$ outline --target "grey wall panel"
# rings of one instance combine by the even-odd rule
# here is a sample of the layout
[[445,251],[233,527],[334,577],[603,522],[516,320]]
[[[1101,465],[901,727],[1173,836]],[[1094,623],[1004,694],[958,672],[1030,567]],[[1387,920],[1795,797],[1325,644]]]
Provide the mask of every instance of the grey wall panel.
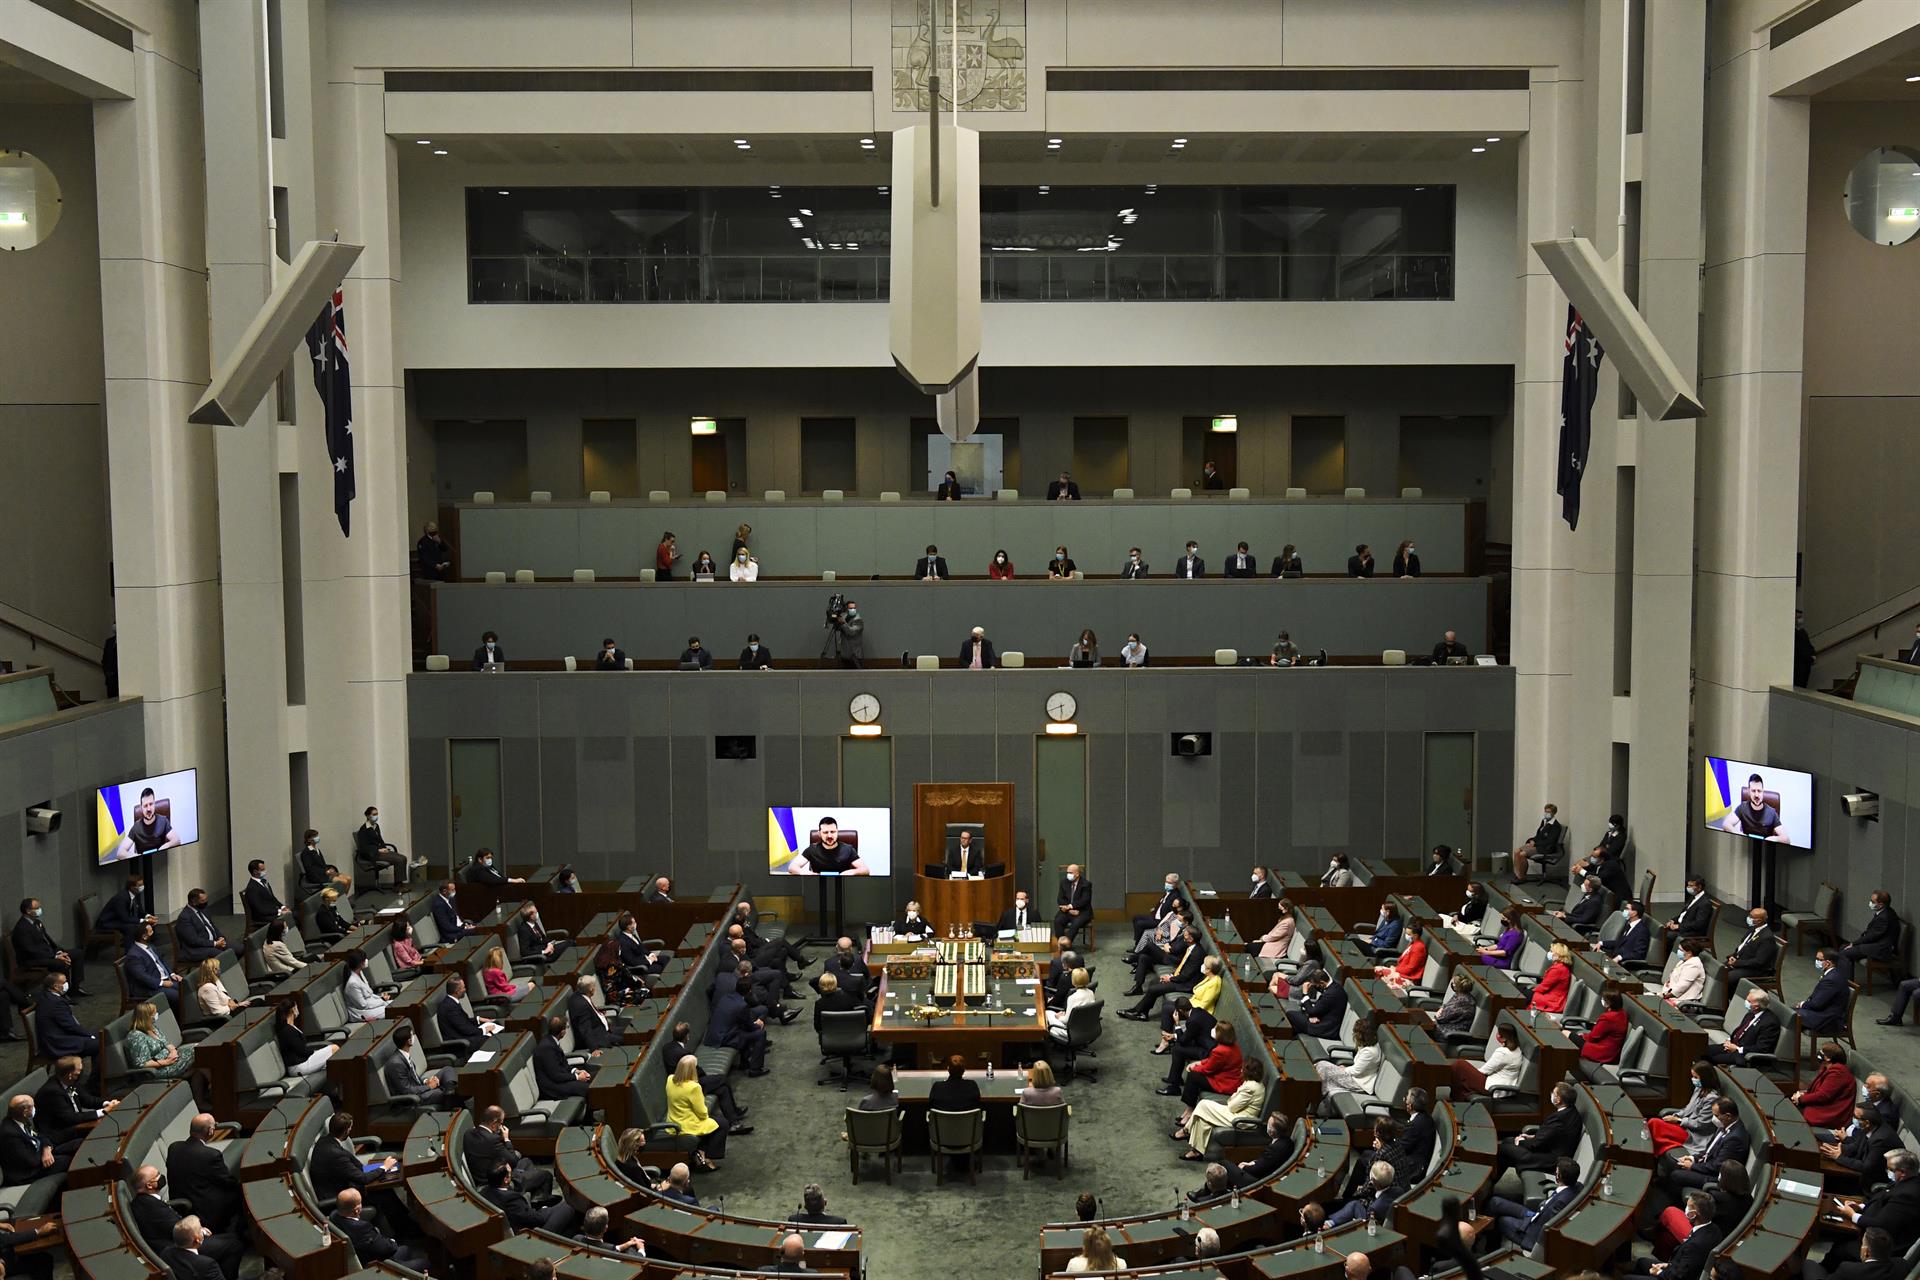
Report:
[[[608,879],[607,851],[633,847],[630,763],[623,748],[624,771],[591,789],[582,784],[583,772],[577,757],[587,749],[584,741],[567,736],[543,736],[540,740],[540,783],[542,799],[541,853],[544,861],[551,864],[570,863],[582,879]],[[599,828],[607,813],[627,814],[625,840],[609,839],[583,845],[582,828]]]
[[[729,859],[727,866],[718,866],[711,838],[712,800],[706,763],[712,750],[707,738],[688,735],[688,725],[675,722],[673,734],[668,740],[672,792],[675,875],[681,882],[681,898],[702,894],[731,877],[734,867]],[[722,802],[732,803],[732,796]]]
[[443,874],[451,865],[451,835],[448,799],[450,793],[445,738],[415,736],[410,737],[408,772],[410,793],[414,798],[427,797],[426,808],[415,804],[410,812],[413,847],[405,852],[429,858],[430,874]]
[[[896,661],[901,652],[954,656],[973,625],[985,626],[999,648],[1060,657],[1083,627],[1093,627],[1111,657],[1128,632],[1137,631],[1162,656],[1209,654],[1220,646],[1264,656],[1281,626],[1304,648],[1363,655],[1391,647],[1423,652],[1451,625],[1472,651],[1484,649],[1487,580],[1456,578],[1400,582],[1329,580],[1244,582],[876,582],[838,584],[866,618],[865,646],[870,664]],[[722,662],[735,659],[748,631],[757,631],[778,656],[817,657],[829,584],[576,584],[495,585],[453,584],[435,587],[440,646],[464,667],[483,630],[495,629],[510,660],[557,660],[566,656],[589,657],[609,634],[632,656],[657,660],[677,658],[690,634],[699,634]]]
[[632,739],[625,736],[579,738],[575,760],[576,791],[582,811],[577,822],[577,847],[603,852],[636,847],[639,838],[631,798],[632,761],[631,752]]
[[1357,765],[1350,775],[1355,788],[1355,804],[1379,815],[1382,848],[1425,849],[1422,793],[1407,793],[1399,780],[1423,777],[1425,738],[1424,729],[1394,729],[1380,735],[1383,753],[1378,773],[1371,777]]
[[611,853],[615,876],[622,879],[632,875],[661,874],[677,877],[685,870],[690,872],[704,854],[704,849],[681,835],[669,737],[662,731],[634,739],[632,750],[633,769],[632,800],[637,826],[646,834],[631,852],[615,851]]
[[[816,544],[817,570],[833,569],[845,576],[863,575],[877,572],[876,509],[865,505],[844,506],[836,512],[829,504],[817,524]],[[913,558],[905,553],[915,544],[911,540],[906,548],[887,546],[892,558],[905,563],[902,572],[911,572]]]
[[[1388,780],[1384,733],[1369,730],[1350,733],[1347,738],[1346,761],[1346,789],[1348,809],[1348,845],[1354,849],[1396,849],[1418,851],[1423,847],[1417,835],[1405,844],[1391,845],[1387,843],[1384,812],[1387,788],[1383,784]],[[1400,801],[1403,810],[1407,799],[1417,804],[1419,793],[1414,792]]]
[[[538,783],[540,742],[533,732],[501,738],[501,847],[498,851],[505,862],[514,865],[532,865],[542,860],[542,816],[544,796]],[[456,848],[456,861],[461,864],[475,852],[473,848]],[[525,785],[531,779],[536,785]]]

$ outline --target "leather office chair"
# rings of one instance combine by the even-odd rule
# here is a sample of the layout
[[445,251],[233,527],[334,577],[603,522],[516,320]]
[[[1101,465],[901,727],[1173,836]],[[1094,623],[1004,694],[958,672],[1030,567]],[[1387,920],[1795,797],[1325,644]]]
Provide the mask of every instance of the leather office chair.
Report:
[[1103,1033],[1104,1000],[1096,1000],[1069,1010],[1063,1028],[1065,1040],[1048,1035],[1048,1046],[1060,1046],[1066,1058],[1059,1072],[1059,1082],[1065,1085],[1082,1076],[1098,1080],[1098,1067],[1082,1067],[1078,1060],[1082,1056],[1097,1057],[1092,1048]]
[[838,1059],[842,1066],[841,1073],[831,1074],[816,1081],[819,1086],[838,1082],[842,1092],[846,1092],[854,1076],[853,1060],[869,1053],[868,1013],[863,1009],[822,1012],[819,1045],[822,1061]]
[[1789,931],[1794,941],[1795,955],[1802,954],[1807,933],[1813,933],[1824,941],[1833,941],[1836,937],[1834,919],[1839,890],[1836,885],[1824,880],[1817,889],[1812,909],[1808,912],[1783,912],[1780,918],[1780,925]]

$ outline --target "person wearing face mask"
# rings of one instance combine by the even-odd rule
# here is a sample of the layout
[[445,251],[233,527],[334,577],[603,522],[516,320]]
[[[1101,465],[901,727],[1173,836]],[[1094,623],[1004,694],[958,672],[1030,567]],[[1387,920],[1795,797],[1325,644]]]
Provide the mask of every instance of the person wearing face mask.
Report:
[[[1843,1197],[1835,1202],[1835,1212],[1860,1230],[1863,1238],[1878,1228],[1890,1237],[1889,1247],[1882,1256],[1898,1259],[1920,1238],[1920,1157],[1901,1148],[1885,1156],[1885,1168],[1890,1187],[1870,1193],[1862,1202]],[[1843,1236],[1825,1256],[1826,1275],[1834,1276],[1857,1247],[1851,1238]]]
[[497,634],[489,629],[483,635],[481,644],[474,652],[472,662],[474,671],[481,671],[493,664],[504,664],[506,660],[503,647],[499,643]]
[[56,971],[47,974],[43,982],[42,994],[36,1004],[34,1016],[39,1051],[47,1057],[73,1056],[91,1058],[99,1053],[100,1037],[87,1031],[80,1023],[71,1005],[68,979],[66,975]]
[[713,663],[712,653],[704,647],[698,636],[690,636],[686,646],[678,660],[681,670],[694,669],[701,671],[711,670]]
[[1071,580],[1078,567],[1068,553],[1067,549],[1064,545],[1056,548],[1055,556],[1048,562],[1047,575],[1048,580]]
[[443,883],[441,890],[430,900],[430,909],[436,929],[443,944],[449,944],[458,941],[472,931],[472,922],[460,918],[456,904],[457,884],[450,879]]
[[1256,866],[1251,869],[1250,877],[1251,885],[1249,895],[1249,899],[1269,899],[1275,896],[1274,888],[1269,876],[1268,867]]
[[1748,929],[1736,947],[1728,962],[1727,982],[1732,985],[1743,979],[1758,979],[1772,974],[1781,943],[1769,927],[1769,913],[1763,908],[1756,907],[1749,911],[1747,919]]
[[1585,860],[1571,868],[1574,874],[1596,874],[1617,899],[1623,900],[1631,894],[1624,858],[1627,841],[1624,816],[1616,813],[1609,816],[1608,827]]
[[935,544],[927,544],[924,555],[916,562],[914,578],[918,580],[945,580],[951,577],[945,558],[939,554]]
[[1257,563],[1250,552],[1248,542],[1240,541],[1237,545],[1235,554],[1228,557],[1225,564],[1224,574],[1228,577],[1250,579],[1258,576]]
[[217,956],[228,948],[228,941],[214,926],[208,913],[208,895],[204,889],[194,888],[188,895],[187,903],[174,921],[174,931],[180,960],[195,962]]
[[1149,567],[1142,557],[1142,550],[1138,547],[1129,548],[1127,561],[1123,564],[1120,574],[1121,579],[1135,580],[1147,578],[1149,574]]
[[960,669],[983,670],[993,669],[997,663],[994,644],[986,635],[984,627],[975,625],[960,648],[957,660]]
[[1885,960],[1893,957],[1899,940],[1901,921],[1892,908],[1890,895],[1883,889],[1876,889],[1870,895],[1870,913],[1868,921],[1854,941],[1843,948],[1843,954],[1851,966],[1869,960]]
[[466,872],[465,878],[469,884],[484,885],[500,885],[512,883],[524,883],[524,877],[507,877],[499,868],[495,851],[483,847],[477,851]]
[[1151,932],[1138,940],[1128,959],[1133,971],[1133,984],[1127,995],[1138,995],[1156,966],[1173,966],[1180,960],[1186,948],[1185,938],[1190,922],[1190,910],[1182,900],[1155,925]]
[[1120,654],[1123,668],[1127,669],[1140,668],[1148,665],[1149,655],[1148,649],[1137,633],[1130,633],[1126,641],[1121,647]]
[[696,581],[712,581],[717,574],[717,566],[710,553],[703,549],[697,555],[691,569],[692,578]]
[[1710,931],[1714,905],[1708,896],[1704,878],[1696,874],[1687,877],[1685,889],[1685,901],[1680,915],[1660,926],[1672,941],[1688,937],[1707,937]]
[[290,914],[289,910],[277,897],[267,877],[265,860],[255,859],[248,863],[248,882],[242,887],[241,896],[249,930],[260,927],[273,920]]
[[1920,665],[1920,625],[1916,625],[1913,643],[1899,655],[1899,659],[1907,664]]
[[902,916],[893,926],[895,937],[904,940],[921,940],[932,936],[933,930],[931,923],[921,914],[921,906],[918,901],[910,900],[906,905]]
[[1622,964],[1637,963],[1645,960],[1650,943],[1650,929],[1644,916],[1644,904],[1630,899],[1623,908],[1626,924],[1622,931],[1612,939],[1601,939],[1594,944],[1594,949],[1606,953]]
[[327,887],[334,887],[344,893],[350,889],[351,879],[341,875],[337,867],[327,862],[321,850],[319,832],[312,828],[304,832],[302,844],[297,856],[299,872],[298,888],[300,896],[309,896]]
[[770,649],[762,641],[758,633],[750,633],[738,659],[738,670],[773,670],[774,658]]
[[371,868],[383,863],[394,867],[396,884],[403,885],[409,883],[411,870],[425,867],[428,861],[423,855],[410,861],[397,847],[385,839],[380,827],[378,805],[370,805],[363,811],[363,825],[354,834],[356,860]]
[[1480,923],[1486,913],[1487,903],[1484,887],[1475,882],[1469,882],[1462,906],[1445,922],[1456,932],[1468,937],[1477,936]]
[[1003,932],[1031,927],[1039,922],[1030,904],[1029,896],[1025,890],[1016,891],[1013,905],[1003,912],[998,923],[998,930]]
[[1394,578],[1416,578],[1421,576],[1421,563],[1413,539],[1408,538],[1402,541],[1395,553],[1392,569]]
[[20,917],[13,928],[11,938],[16,964],[25,968],[46,970],[72,976],[75,997],[85,998],[89,993],[82,987],[84,962],[80,956],[65,949],[52,936],[44,925],[44,906],[37,898],[22,899]]
[[943,478],[936,490],[936,500],[945,501],[959,501],[963,497],[961,486],[954,471],[949,470],[944,473]]
[[1356,544],[1354,555],[1350,557],[1347,563],[1347,576],[1351,578],[1371,578],[1375,576],[1375,562],[1368,543]]
[[1718,1248],[1723,1238],[1722,1228],[1715,1222],[1713,1197],[1704,1189],[1688,1191],[1684,1198],[1685,1218],[1691,1229],[1675,1248],[1668,1262],[1643,1261],[1637,1268],[1626,1273],[1625,1280],[1649,1280],[1652,1276],[1665,1280],[1702,1280],[1711,1253]]
[[736,551],[729,565],[728,576],[731,582],[756,582],[761,568],[757,559],[753,556],[748,548],[743,547]]
[[96,917],[93,927],[96,932],[108,932],[120,934],[122,943],[130,941],[141,923],[157,923],[157,917],[147,911],[144,891],[145,885],[144,876],[136,872],[128,877],[125,889],[109,898]]
[[1515,881],[1525,879],[1528,858],[1534,858],[1544,864],[1553,860],[1558,856],[1564,837],[1564,829],[1557,819],[1557,806],[1550,803],[1543,806],[1543,817],[1535,832],[1511,852]]
[[1084,934],[1093,919],[1090,882],[1082,874],[1079,864],[1068,864],[1062,877],[1056,899],[1058,909],[1052,925],[1055,935],[1065,939],[1068,945],[1074,945],[1078,935]]
[[1067,471],[1062,471],[1058,479],[1048,484],[1047,500],[1051,501],[1070,500],[1077,501],[1081,499],[1080,488]]
[[1700,1156],[1670,1154],[1661,1158],[1662,1164],[1655,1176],[1672,1194],[1679,1195],[1690,1189],[1704,1188],[1714,1182],[1722,1161],[1731,1160],[1745,1162],[1750,1152],[1750,1138],[1733,1100],[1724,1096],[1714,1103],[1713,1114],[1717,1128]]
[[1352,887],[1355,883],[1355,876],[1350,868],[1348,855],[1344,853],[1336,853],[1331,856],[1328,869],[1322,876],[1319,883],[1323,887]]
[[624,671],[627,665],[627,656],[624,651],[618,647],[613,637],[603,639],[602,647],[595,659],[595,669],[601,671]]
[[[184,1221],[164,1196],[168,1183],[161,1170],[155,1165],[140,1165],[129,1174],[130,1203],[136,1229],[150,1250],[161,1255],[173,1246],[175,1229]],[[238,1235],[201,1232],[198,1244],[199,1257],[213,1260],[224,1280],[234,1280],[244,1249]]]
[[1745,1065],[1749,1054],[1771,1055],[1777,1047],[1783,1024],[1771,1007],[1766,992],[1758,988],[1750,988],[1746,997],[1745,1011],[1722,1042],[1706,1050],[1702,1056],[1716,1066]]
[[1163,893],[1148,914],[1133,916],[1132,923],[1137,944],[1122,958],[1131,959],[1157,925],[1168,916],[1174,913],[1175,909],[1183,900],[1180,893],[1180,879],[1177,873],[1169,872],[1163,877]]
[[1692,1091],[1686,1104],[1679,1108],[1669,1108],[1646,1122],[1654,1153],[1658,1157],[1675,1150],[1694,1155],[1701,1154],[1717,1128],[1712,1119],[1712,1107],[1721,1095],[1718,1072],[1711,1063],[1703,1058],[1694,1062],[1691,1072]]
[[994,580],[1012,580],[1015,576],[1014,565],[1005,549],[998,549],[995,553],[989,568],[989,579]]
[[1305,577],[1303,563],[1294,544],[1286,544],[1280,554],[1272,561],[1271,574],[1272,578],[1300,578]]
[[1198,554],[1198,543],[1190,540],[1186,545],[1184,554],[1176,563],[1174,574],[1175,579],[1194,580],[1205,577],[1205,562]]
[[1277,904],[1278,911],[1274,925],[1265,933],[1248,944],[1260,959],[1277,961],[1286,958],[1291,950],[1297,928],[1292,901],[1283,897]]
[[1819,975],[1813,991],[1796,1008],[1803,1029],[1816,1034],[1834,1034],[1842,1029],[1850,996],[1848,981],[1841,968],[1842,960],[1836,949],[1822,947],[1816,953],[1814,963]]

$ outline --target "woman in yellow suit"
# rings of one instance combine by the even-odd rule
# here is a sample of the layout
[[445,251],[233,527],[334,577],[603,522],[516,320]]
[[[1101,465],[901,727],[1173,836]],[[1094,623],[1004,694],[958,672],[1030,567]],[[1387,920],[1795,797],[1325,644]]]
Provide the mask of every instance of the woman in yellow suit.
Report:
[[727,1125],[710,1116],[698,1077],[698,1060],[689,1053],[681,1058],[666,1086],[667,1122],[676,1125],[681,1134],[697,1137],[698,1145],[694,1155],[695,1168],[704,1171],[716,1170],[725,1153]]

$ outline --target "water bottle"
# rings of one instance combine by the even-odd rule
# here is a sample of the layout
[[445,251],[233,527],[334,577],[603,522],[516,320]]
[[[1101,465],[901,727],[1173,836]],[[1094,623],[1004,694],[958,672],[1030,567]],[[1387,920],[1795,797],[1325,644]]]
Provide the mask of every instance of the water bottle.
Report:
[[1613,1182],[1610,1165],[1603,1174],[1601,1189],[1603,1196],[1610,1198],[1614,1195]]
[[986,1080],[990,1083],[995,1079],[995,1065],[992,1059],[989,1059],[986,1068]]
[[1379,1232],[1379,1220],[1377,1215],[1370,1211],[1367,1220],[1367,1233],[1369,1237],[1377,1236]]
[[1183,1196],[1181,1198],[1179,1212],[1179,1220],[1184,1223],[1190,1221],[1192,1211],[1190,1202]]
[[1323,1254],[1327,1252],[1327,1247],[1324,1235],[1324,1225],[1315,1228],[1314,1239],[1315,1252]]
[[1253,959],[1249,955],[1243,962],[1243,977],[1249,981],[1253,980],[1254,972]]
[[1235,1210],[1239,1210],[1241,1203],[1240,1187],[1237,1184],[1231,1188],[1230,1197],[1230,1207]]

